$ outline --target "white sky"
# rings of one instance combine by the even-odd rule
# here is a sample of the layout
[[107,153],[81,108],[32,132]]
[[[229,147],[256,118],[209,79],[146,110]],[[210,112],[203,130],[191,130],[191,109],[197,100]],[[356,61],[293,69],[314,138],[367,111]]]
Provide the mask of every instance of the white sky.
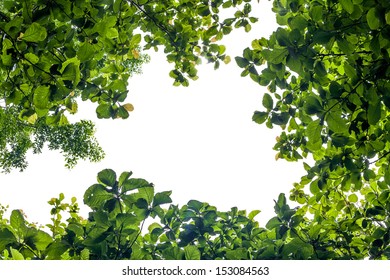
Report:
[[[258,217],[262,225],[273,215],[273,201],[281,191],[288,194],[293,182],[299,181],[304,172],[301,163],[288,163],[282,160],[275,161],[276,151],[272,150],[278,131],[268,129],[251,121],[254,110],[262,110],[262,96],[266,89],[257,85],[248,77],[240,77],[241,70],[235,65],[234,57],[242,54],[242,50],[250,45],[251,41],[256,38],[267,37],[277,27],[271,9],[272,2],[262,0],[260,5],[253,4],[254,12],[260,19],[249,34],[235,29],[226,39],[227,52],[232,56],[232,62],[214,71],[212,65],[203,64],[199,68],[199,81],[191,82],[188,88],[172,86],[173,80],[167,75],[173,67],[166,62],[163,54],[150,53],[152,61],[143,67],[143,74],[130,79],[130,91],[127,101],[133,104],[135,109],[127,120],[98,120],[95,116],[96,105],[80,101],[78,117],[94,120],[97,130],[96,136],[108,156],[100,163],[80,162],[73,170],[67,170],[64,166],[63,158],[58,152],[46,151],[42,154],[30,156],[28,169],[21,173],[15,171],[10,174],[0,174],[0,203],[14,209],[23,209],[29,221],[44,224],[50,222],[50,207],[46,202],[52,197],[56,197],[62,191],[68,200],[73,196],[77,197],[81,206],[84,191],[96,181],[96,173],[105,168],[110,168],[116,171],[118,175],[123,171],[133,171],[134,177],[143,178],[155,184],[156,192],[172,190],[173,203],[182,205],[192,199],[204,201],[216,206],[221,210],[227,210],[234,206],[250,211],[256,209],[263,210]],[[85,214],[89,211],[83,207],[82,213]]]

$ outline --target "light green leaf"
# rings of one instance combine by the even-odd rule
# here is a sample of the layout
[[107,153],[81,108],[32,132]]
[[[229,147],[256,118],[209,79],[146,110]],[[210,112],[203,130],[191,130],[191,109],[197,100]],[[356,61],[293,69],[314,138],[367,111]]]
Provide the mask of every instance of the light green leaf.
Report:
[[28,53],[23,56],[30,62],[34,64],[38,63],[39,59],[38,56],[34,55],[36,54],[30,53]]
[[288,52],[287,48],[274,48],[271,52],[269,57],[268,59],[266,58],[269,62],[276,64],[283,63],[286,61],[286,58],[288,54]]
[[52,237],[47,233],[41,230],[37,230],[37,231],[33,238],[34,242],[35,245],[37,249],[42,251],[46,249],[48,246],[48,245],[52,243],[53,241]]
[[252,220],[262,211],[258,210],[254,210],[252,211],[248,214],[248,218],[251,220]]
[[347,131],[348,127],[347,128],[347,123],[346,119],[342,118],[340,114],[342,113],[339,111],[335,111],[337,112],[329,112],[326,117],[326,119],[329,129],[336,133],[342,133],[346,131]]
[[27,227],[25,223],[25,219],[24,219],[23,215],[20,210],[14,210],[11,212],[10,221],[10,225],[22,236],[26,233]]
[[22,254],[17,250],[13,248],[10,248],[11,254],[13,260],[24,260],[24,258]]
[[322,145],[321,130],[322,132],[322,125],[320,125],[320,121],[319,119],[312,122],[311,121],[307,127],[306,132],[308,139],[307,147],[312,151],[316,151],[320,149]]
[[108,28],[106,33],[106,37],[110,39],[118,38],[118,36],[119,34],[117,29],[112,27],[113,28]]
[[267,93],[265,93],[263,97],[262,102],[263,105],[266,109],[271,110],[273,109],[273,100],[271,96]]
[[189,245],[184,248],[185,259],[188,260],[200,260],[201,255],[200,252],[197,247],[192,245]]
[[84,42],[79,48],[77,52],[77,56],[80,62],[83,62],[88,61],[94,57],[94,49],[92,45],[88,42]]
[[34,91],[33,102],[36,108],[41,109],[46,109],[50,107],[49,103],[50,105],[49,99],[50,95],[49,86],[38,86]]
[[139,195],[140,197],[145,199],[149,205],[150,204],[151,204],[153,200],[154,196],[154,186],[153,188],[150,184],[149,186],[144,186],[146,187],[139,188]]
[[45,40],[46,36],[47,38],[47,33],[46,29],[39,24],[35,22],[33,22],[27,29],[24,34],[22,32],[19,38],[26,41],[31,42],[39,42]]
[[348,196],[348,201],[352,203],[356,203],[358,200],[358,196],[356,194],[352,194]]

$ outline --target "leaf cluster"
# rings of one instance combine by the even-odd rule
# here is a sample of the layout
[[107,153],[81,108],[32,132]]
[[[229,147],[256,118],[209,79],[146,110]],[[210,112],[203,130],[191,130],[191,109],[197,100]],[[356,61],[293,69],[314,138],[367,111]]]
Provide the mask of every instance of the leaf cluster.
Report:
[[[261,227],[254,217],[261,212],[257,210],[247,213],[234,207],[227,211],[223,212],[205,202],[191,200],[181,207],[171,203],[171,191],[155,192],[154,186],[146,180],[132,177],[132,172],[122,172],[119,177],[112,169],[105,169],[98,173],[97,182],[88,188],[84,195],[84,203],[92,209],[87,218],[80,217],[77,200],[73,197],[70,203],[65,203],[63,194],[50,200],[52,223],[43,228],[27,222],[22,210],[12,210],[9,220],[5,218],[6,207],[0,207],[0,259],[70,259],[83,260],[90,259],[175,260],[217,260],[294,259],[361,259],[369,256],[375,258],[389,258],[388,249],[378,256],[378,247],[389,247],[390,232],[364,218],[353,222],[332,220],[323,221],[306,219],[302,208],[290,208],[284,194],[280,194],[275,204],[275,216],[269,220],[265,227]],[[380,215],[372,209],[372,215]]]
[[[200,63],[200,58],[204,57],[218,68],[220,61],[229,62],[230,58],[226,55],[224,46],[216,43],[235,28],[243,27],[248,32],[256,19],[250,16],[251,8],[248,0],[230,1],[151,1],[107,0],[79,1],[51,0],[13,1],[5,0],[0,5],[0,110],[2,116],[12,111],[14,120],[10,123],[11,116],[1,121],[1,138],[3,154],[0,167],[7,173],[14,167],[22,170],[26,167],[25,154],[33,145],[40,147],[41,143],[34,143],[35,135],[43,130],[48,131],[47,127],[57,127],[73,125],[73,130],[77,130],[79,125],[69,124],[67,115],[77,113],[79,100],[97,103],[96,112],[98,118],[126,119],[134,108],[131,103],[124,103],[128,94],[128,81],[133,74],[140,73],[142,64],[148,62],[150,58],[142,52],[162,46],[169,62],[174,63],[174,69],[170,73],[175,85],[188,85],[188,78],[197,79],[196,65]],[[62,149],[70,145],[56,133],[57,140],[61,139],[62,143],[53,144],[52,140],[49,145],[64,152],[67,166],[73,166],[79,158],[92,158],[96,160],[102,158],[103,154],[92,134],[87,134],[90,138],[79,139],[75,145],[82,147],[78,154],[75,149]],[[220,18],[220,9],[234,9],[235,13],[232,17],[225,19]],[[85,152],[91,149],[91,143],[94,143],[91,157]],[[14,133],[16,123],[20,132]]]
[[[236,57],[237,65],[244,69],[242,75],[248,75],[259,85],[269,87],[262,100],[265,110],[254,112],[253,120],[260,124],[264,123],[269,127],[280,126],[283,130],[274,147],[278,152],[277,157],[292,161],[309,158],[312,164],[304,164],[307,174],[292,188],[290,198],[302,205],[301,211],[314,216],[313,221],[322,227],[343,231],[351,254],[364,253],[354,245],[369,242],[370,255],[374,258],[388,256],[389,250],[387,246],[388,239],[390,206],[388,195],[390,187],[389,174],[390,139],[389,134],[390,53],[390,4],[386,1],[364,1],[356,0],[334,1],[277,0],[272,4],[279,27],[270,37],[254,40],[251,48],[244,49],[243,57]],[[369,229],[371,225],[380,226],[378,230]]]

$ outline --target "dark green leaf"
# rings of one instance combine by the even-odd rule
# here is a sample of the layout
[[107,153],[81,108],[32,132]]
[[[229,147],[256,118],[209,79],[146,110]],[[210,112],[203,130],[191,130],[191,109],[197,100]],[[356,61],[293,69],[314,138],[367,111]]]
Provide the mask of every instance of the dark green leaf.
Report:
[[153,207],[168,203],[171,203],[172,201],[170,197],[170,195],[173,193],[170,191],[166,191],[164,192],[156,193],[153,200]]
[[116,182],[116,173],[111,169],[105,169],[101,171],[98,174],[97,178],[98,182],[107,186],[111,186],[112,188]]
[[104,205],[106,201],[113,198],[113,194],[108,192],[107,191],[105,187],[99,184],[94,184],[96,185],[93,185],[87,189],[84,195],[84,203],[94,209],[100,208]]
[[240,68],[244,68],[248,66],[249,65],[249,61],[247,59],[240,57],[235,57],[235,60],[237,64]]

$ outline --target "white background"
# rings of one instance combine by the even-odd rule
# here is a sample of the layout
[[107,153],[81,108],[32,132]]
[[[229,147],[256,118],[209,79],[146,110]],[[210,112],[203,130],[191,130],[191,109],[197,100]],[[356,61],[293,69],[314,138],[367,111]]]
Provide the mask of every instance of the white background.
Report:
[[[77,118],[91,119],[96,123],[97,131],[96,135],[107,155],[101,163],[80,162],[73,170],[66,170],[63,159],[59,152],[45,151],[41,154],[28,156],[29,166],[23,173],[15,171],[10,174],[0,174],[0,203],[14,209],[23,209],[29,221],[44,224],[50,221],[50,207],[46,202],[52,197],[56,197],[62,191],[70,202],[71,196],[76,196],[81,204],[84,191],[96,181],[96,173],[105,168],[111,168],[119,174],[123,171],[133,171],[135,177],[143,178],[155,184],[156,192],[172,190],[173,203],[182,205],[192,198],[217,206],[219,210],[227,210],[234,206],[250,211],[256,209],[263,210],[258,218],[263,225],[273,214],[273,201],[281,191],[288,194],[293,182],[299,181],[304,172],[301,163],[288,163],[281,160],[275,161],[276,151],[272,150],[276,137],[279,133],[278,129],[270,130],[251,121],[254,110],[263,110],[261,103],[263,94],[268,90],[256,84],[248,77],[240,77],[241,71],[235,63],[234,57],[241,55],[244,48],[249,47],[253,39],[266,37],[277,28],[269,1],[262,1],[259,5],[253,4],[254,13],[260,20],[249,34],[236,30],[224,40],[233,61],[228,65],[223,65],[215,72],[212,65],[203,64],[199,68],[199,81],[191,82],[188,88],[172,86],[173,80],[167,75],[172,68],[166,61],[162,53],[149,53],[152,61],[144,66],[142,75],[136,76],[130,80],[128,102],[132,103],[135,109],[127,120],[97,120],[95,112],[96,104],[80,102]],[[86,214],[89,210],[82,205],[82,213]]]

